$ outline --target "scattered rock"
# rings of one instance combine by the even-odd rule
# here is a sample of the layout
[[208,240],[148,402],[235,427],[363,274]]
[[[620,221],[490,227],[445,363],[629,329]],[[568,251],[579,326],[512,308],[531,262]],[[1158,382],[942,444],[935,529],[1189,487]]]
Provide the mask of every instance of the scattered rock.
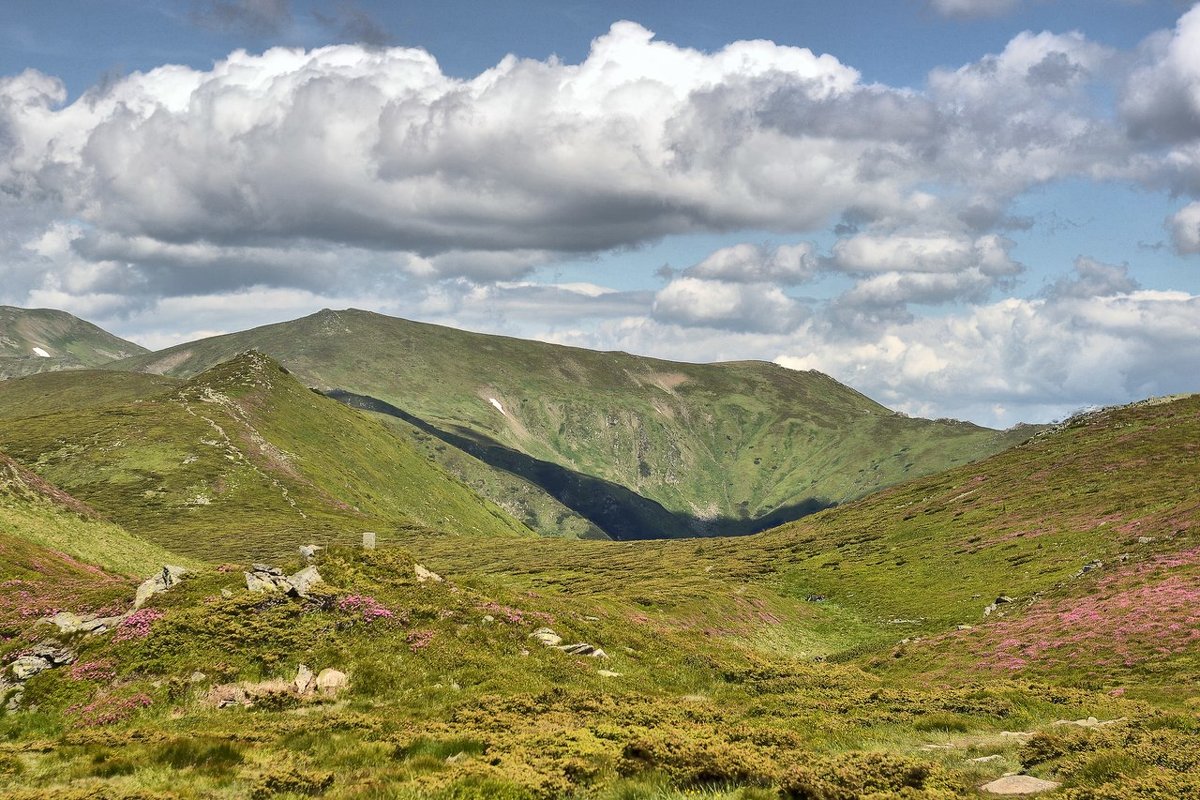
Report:
[[826,601],[826,596],[819,594],[810,594],[805,598],[807,602],[817,603]]
[[1073,720],[1059,720],[1054,723],[1056,725],[1068,725],[1086,728],[1104,727],[1126,721],[1125,717],[1110,720],[1102,721],[1092,716],[1085,719]]
[[998,606],[998,605],[1010,603],[1015,602],[1014,599],[1006,595],[1001,595],[995,599],[994,604]]
[[247,590],[254,592],[260,592],[275,591],[277,588],[275,582],[270,577],[260,572],[256,571],[244,573]]
[[431,581],[437,583],[443,582],[443,578],[420,564],[415,564],[414,567],[416,578],[419,583],[425,583]]
[[607,659],[608,657],[607,653],[601,648],[596,648],[590,655],[594,658]]
[[958,631],[969,631],[974,629],[974,626],[967,624],[960,624],[956,626]]
[[562,644],[562,638],[555,633],[552,629],[543,627],[536,630],[530,637],[536,640],[544,646],[549,647],[556,647]]
[[605,669],[601,669],[596,672],[599,676],[608,678],[621,677],[622,673],[610,670]]
[[1014,775],[1000,778],[982,786],[981,790],[988,793],[999,795],[1026,795],[1040,793],[1058,788],[1060,784],[1053,781],[1049,781],[1025,775]]
[[134,602],[134,610],[139,609],[151,597],[167,590],[178,583],[187,570],[182,567],[165,564],[160,573],[144,581],[137,589]]
[[1080,571],[1075,574],[1075,577],[1080,577],[1094,570],[1101,568],[1103,565],[1103,561],[1096,560],[1083,566]]
[[989,763],[1003,760],[1005,756],[998,754],[990,755],[968,759],[968,763]]
[[86,633],[90,635],[102,633],[115,627],[121,620],[122,616],[100,617],[93,615],[80,615],[70,612],[59,612],[52,617],[42,620],[58,627],[60,633],[69,635],[79,633]]
[[233,592],[227,588],[222,588],[220,593],[223,598],[229,599],[233,597]]
[[999,734],[1001,737],[1022,738],[1028,738],[1034,735],[1032,732],[1024,731],[1003,731]]
[[262,573],[271,576],[283,577],[283,571],[279,568],[273,567],[269,565],[261,563],[252,563],[252,570],[257,573]]
[[585,615],[582,619],[588,622],[599,622],[600,618],[596,616],[590,615]]
[[590,656],[595,652],[596,648],[589,644],[585,643],[577,643],[566,645],[558,645],[557,648],[569,655],[583,655]]
[[1143,545],[1152,543],[1155,541],[1155,537],[1146,536],[1142,536],[1137,539],[1137,543]]
[[293,682],[297,692],[302,695],[309,691],[312,685],[314,678],[314,674],[310,668],[304,664],[300,664]]
[[329,695],[333,695],[349,685],[348,676],[344,673],[334,669],[326,668],[320,672],[316,679],[316,688],[319,693]]
[[225,684],[211,688],[206,697],[206,702],[216,708],[221,709],[239,705],[247,707],[251,704],[246,691],[238,684]]
[[316,567],[310,565],[291,576],[287,579],[291,586],[294,593],[302,598],[307,598],[310,594],[311,589],[316,586],[324,583],[323,580]]
[[189,677],[189,682],[193,684],[203,683],[207,679],[207,675],[202,672],[197,670],[192,673]]
[[16,681],[23,682],[44,671],[52,668],[52,664],[45,659],[37,656],[27,655],[17,658],[10,666],[10,673]]
[[485,624],[490,624],[495,621],[495,617],[489,614],[482,617],[482,622]]
[[362,547],[365,549],[372,550],[376,549],[376,533],[374,532],[367,531],[362,533]]
[[319,550],[323,549],[322,547],[315,545],[303,545],[298,548],[300,556],[308,560],[312,560],[316,555]]

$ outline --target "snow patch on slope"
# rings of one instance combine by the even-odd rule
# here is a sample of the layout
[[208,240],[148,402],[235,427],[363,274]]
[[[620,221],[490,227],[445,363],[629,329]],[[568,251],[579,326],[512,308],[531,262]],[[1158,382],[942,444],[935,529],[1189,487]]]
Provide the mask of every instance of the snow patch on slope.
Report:
[[40,357],[48,358],[51,356],[44,348],[34,346],[33,349],[34,354]]
[[494,398],[488,397],[488,402],[492,405],[503,415],[508,416],[502,405],[501,402]]

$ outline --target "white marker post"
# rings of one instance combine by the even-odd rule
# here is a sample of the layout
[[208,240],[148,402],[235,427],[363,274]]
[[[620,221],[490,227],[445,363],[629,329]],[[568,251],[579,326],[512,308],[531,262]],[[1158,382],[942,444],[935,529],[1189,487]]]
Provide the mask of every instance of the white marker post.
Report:
[[362,535],[362,545],[365,550],[374,550],[376,547],[376,532],[365,531]]

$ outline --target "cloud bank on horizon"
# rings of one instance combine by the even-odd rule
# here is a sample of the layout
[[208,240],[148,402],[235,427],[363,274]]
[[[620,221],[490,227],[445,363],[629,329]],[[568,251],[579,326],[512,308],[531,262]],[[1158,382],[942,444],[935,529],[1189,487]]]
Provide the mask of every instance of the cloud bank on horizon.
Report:
[[[1078,407],[1200,388],[1200,296],[1185,290],[1143,287],[1126,264],[1106,264],[1104,252],[1081,253],[1042,289],[1021,288],[1029,269],[1015,239],[1034,223],[1014,210],[1031,192],[1066,181],[1129,186],[1183,200],[1156,234],[1184,260],[1200,255],[1200,7],[1130,51],[1120,51],[1076,33],[1019,32],[1003,49],[956,68],[935,69],[919,89],[872,82],[835,57],[765,40],[733,42],[711,53],[677,46],[634,22],[616,22],[580,63],[510,57],[470,79],[449,77],[426,50],[369,43],[231,53],[205,70],[169,65],[112,79],[70,100],[61,80],[33,69],[0,78],[0,302],[65,308],[152,346],[344,305],[575,344],[693,360],[764,357],[790,367],[823,370],[901,411],[998,423],[1046,419]],[[659,269],[659,286],[617,287],[604,260],[675,238],[704,235],[720,242],[691,265]],[[208,4],[202,24],[277,25],[289,5],[273,2]],[[933,11],[957,18],[1002,14],[1017,0],[930,0]],[[597,259],[588,281],[554,281],[556,264]]]

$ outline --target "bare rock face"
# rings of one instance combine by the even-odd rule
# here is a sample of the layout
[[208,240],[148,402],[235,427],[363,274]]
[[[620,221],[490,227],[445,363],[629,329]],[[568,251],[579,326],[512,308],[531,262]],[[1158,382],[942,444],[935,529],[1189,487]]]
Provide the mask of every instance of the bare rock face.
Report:
[[986,784],[981,787],[982,792],[998,795],[1006,795],[1011,796],[1036,794],[1058,788],[1060,784],[1055,782],[1024,775],[1014,775],[1003,777]]
[[307,598],[314,587],[324,582],[316,566],[311,565],[286,578],[281,569],[262,564],[252,564],[252,572],[244,573],[248,592],[271,592],[278,591],[298,597]]

